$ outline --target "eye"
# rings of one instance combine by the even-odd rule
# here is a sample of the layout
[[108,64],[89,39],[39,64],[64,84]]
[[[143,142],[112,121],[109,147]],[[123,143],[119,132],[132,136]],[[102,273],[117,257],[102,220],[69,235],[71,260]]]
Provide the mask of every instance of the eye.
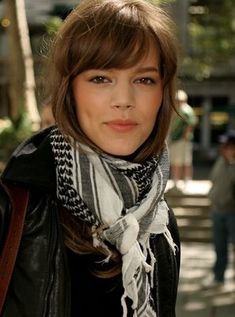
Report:
[[95,76],[90,79],[88,80],[91,82],[97,84],[109,83],[110,81],[107,77],[103,76]]
[[154,78],[148,77],[145,77],[137,79],[136,78],[135,82],[141,84],[148,85],[152,85],[156,83],[156,80]]

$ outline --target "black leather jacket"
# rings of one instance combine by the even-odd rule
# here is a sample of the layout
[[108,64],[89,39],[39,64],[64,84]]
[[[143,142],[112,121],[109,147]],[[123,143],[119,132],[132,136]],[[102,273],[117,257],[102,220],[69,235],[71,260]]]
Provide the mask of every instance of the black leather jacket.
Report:
[[[30,197],[22,239],[4,309],[2,317],[70,317],[70,278],[61,226],[58,217],[58,204],[55,194],[56,190],[55,171],[53,158],[48,136],[51,129],[47,129],[35,135],[20,146],[14,153],[1,178],[3,182],[16,184],[30,188]],[[158,317],[174,317],[178,278],[180,252],[175,256],[162,235],[154,235],[151,240],[153,251],[156,257],[155,284],[154,290]],[[0,190],[0,251],[1,251],[11,211],[11,206],[5,194]],[[170,221],[169,228],[175,242],[179,245],[178,231],[173,213],[170,210]]]

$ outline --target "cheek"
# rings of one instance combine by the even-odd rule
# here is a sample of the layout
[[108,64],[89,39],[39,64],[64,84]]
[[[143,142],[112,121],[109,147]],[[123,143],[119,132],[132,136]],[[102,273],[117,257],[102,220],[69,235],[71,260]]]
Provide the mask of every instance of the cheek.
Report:
[[77,118],[78,122],[81,128],[84,128],[90,120],[90,116],[88,112],[87,113],[87,109],[83,109],[82,107],[78,107],[76,108],[77,110],[76,109]]
[[83,94],[78,94],[78,92],[75,96],[75,104],[76,114],[79,121],[83,119],[80,119],[86,116],[89,115],[89,107],[87,107],[87,103],[85,101],[83,97]]
[[97,125],[99,124],[100,120],[100,114],[96,111],[94,111],[94,107],[89,107],[86,103],[85,106],[81,106],[77,107],[77,112],[76,110],[77,116],[77,120],[80,127],[83,131],[86,134],[93,130],[93,129],[97,129]]
[[161,104],[161,100],[159,103],[158,102],[156,107],[156,103],[151,107],[151,111],[149,111],[145,120],[149,123],[146,124],[148,124],[148,128],[151,130],[153,130],[158,118],[160,110],[162,105]]
[[150,105],[149,109],[146,109],[146,116],[148,116],[149,120],[154,121],[156,121],[158,115],[161,107],[161,102],[153,102],[151,106]]

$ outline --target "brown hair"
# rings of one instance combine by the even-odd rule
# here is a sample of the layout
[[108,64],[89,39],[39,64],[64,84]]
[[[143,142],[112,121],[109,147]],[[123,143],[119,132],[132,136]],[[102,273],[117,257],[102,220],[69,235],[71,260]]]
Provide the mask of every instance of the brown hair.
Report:
[[94,148],[96,147],[84,134],[79,126],[75,112],[74,101],[71,86],[73,79],[80,73],[89,69],[127,68],[133,66],[145,56],[149,49],[150,45],[154,44],[160,53],[160,66],[164,89],[163,100],[153,131],[133,160],[139,163],[152,155],[160,152],[164,144],[171,119],[172,110],[175,109],[174,101],[175,93],[174,87],[177,64],[177,53],[172,22],[162,9],[144,0],[83,0],[66,19],[54,42],[51,53],[50,64],[51,83],[49,87],[53,112],[58,128],[66,135],[70,135],[81,142],[88,144]]
[[[84,134],[79,126],[75,112],[74,99],[71,88],[73,79],[82,72],[89,69],[103,69],[116,68],[123,69],[133,66],[146,55],[151,45],[155,45],[156,49],[160,52],[160,68],[163,81],[163,101],[152,133],[133,158],[135,162],[140,162],[152,155],[160,152],[164,144],[171,119],[172,110],[174,109],[175,95],[174,85],[177,66],[177,55],[172,22],[163,10],[144,0],[83,0],[75,10],[69,15],[55,40],[49,62],[51,79],[49,87],[51,94],[51,102],[54,116],[59,129],[66,135],[72,136],[79,141],[88,144],[94,148],[96,147]],[[65,232],[65,243],[69,248],[78,253],[97,253],[92,245],[90,227],[70,217],[62,210],[61,219]],[[113,250],[113,262],[118,263],[118,267],[114,264],[114,270],[106,276],[112,276],[120,271],[120,257],[117,251]]]
[[[60,220],[63,226],[65,245],[71,250],[75,253],[82,255],[87,255],[91,254],[99,256],[99,260],[103,257],[103,261],[109,255],[105,249],[101,247],[97,247],[93,246],[92,229],[88,224],[77,219],[77,217],[73,217],[68,215],[68,211],[62,208],[60,210]],[[99,277],[104,278],[112,277],[120,273],[121,273],[121,265],[120,267],[121,259],[121,255],[112,245],[108,245],[108,246],[112,254],[108,267],[106,264],[105,270],[100,271],[94,266],[90,265],[91,273]]]

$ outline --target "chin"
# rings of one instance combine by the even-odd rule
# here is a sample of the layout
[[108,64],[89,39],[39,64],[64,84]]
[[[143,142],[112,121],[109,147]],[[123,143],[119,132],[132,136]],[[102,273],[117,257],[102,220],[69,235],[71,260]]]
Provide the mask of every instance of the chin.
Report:
[[123,149],[109,149],[105,148],[107,149],[103,149],[103,151],[110,155],[112,155],[118,157],[126,157],[130,156],[134,153],[135,153],[137,149],[136,148],[126,149],[126,150],[122,148]]

